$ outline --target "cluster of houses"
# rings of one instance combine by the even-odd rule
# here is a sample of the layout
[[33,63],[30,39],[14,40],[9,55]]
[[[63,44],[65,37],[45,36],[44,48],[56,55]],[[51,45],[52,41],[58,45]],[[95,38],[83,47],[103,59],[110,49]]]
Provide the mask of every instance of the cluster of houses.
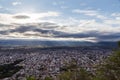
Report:
[[47,76],[51,76],[54,77],[60,73],[62,67],[66,66],[66,65],[71,63],[74,60],[78,66],[82,67],[89,71],[92,71],[93,69],[93,65],[97,64],[99,63],[109,55],[113,52],[112,51],[111,49],[93,48],[72,48],[68,49],[49,49],[34,51],[28,51],[25,53],[24,51],[23,54],[21,49],[20,49],[21,51],[11,51],[13,50],[7,51],[0,51],[0,64],[8,64],[13,62],[19,59],[23,59],[23,61],[16,65],[23,66],[23,69],[22,69],[13,75],[12,77],[3,79],[4,80],[16,80],[17,77],[19,80],[23,80],[28,76],[33,76],[37,78],[43,77],[41,78],[43,78]]

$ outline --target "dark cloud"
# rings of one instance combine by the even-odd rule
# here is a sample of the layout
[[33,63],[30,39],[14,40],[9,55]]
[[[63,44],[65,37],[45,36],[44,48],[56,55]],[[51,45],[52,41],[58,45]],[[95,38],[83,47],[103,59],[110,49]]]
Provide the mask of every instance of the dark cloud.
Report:
[[[1,35],[9,35],[9,34],[20,33],[21,35],[24,35],[24,36],[43,36],[43,37],[46,37],[47,36],[48,37],[48,35],[49,35],[49,37],[54,37],[54,35],[64,35],[65,33],[60,31],[57,31],[53,29],[46,28],[49,26],[53,25],[53,24],[48,25],[48,23],[45,25],[45,23],[42,24],[42,23],[41,24],[39,23],[38,25],[28,25],[26,26],[26,25],[20,25],[13,29],[7,29],[7,30],[0,31],[0,33]],[[46,27],[44,29],[42,28],[44,26]],[[29,33],[30,31],[31,33]],[[17,35],[16,37],[18,37]],[[11,26],[8,26],[11,27]],[[32,32],[34,32],[32,33]],[[54,26],[55,27],[55,26]],[[49,34],[50,34],[50,35]],[[51,36],[52,35],[52,36]]]
[[[67,38],[65,39],[69,38],[73,38],[75,39],[78,38],[76,39],[81,38],[87,38],[92,37],[96,38],[93,40],[100,41],[108,40],[109,41],[116,40],[120,39],[120,32],[113,33],[111,32],[112,33],[107,33],[96,31],[90,31],[78,33],[74,33],[70,32],[72,33],[63,32],[57,29],[54,28],[59,27],[61,27],[52,23],[38,23],[40,24],[35,24],[33,25],[29,24],[25,25],[21,25],[15,26],[17,27],[13,29],[9,29],[0,31],[0,34],[3,35],[7,35],[17,33],[21,33],[19,34],[29,37],[30,35],[30,37],[32,36],[37,37],[35,36],[40,37],[42,36],[43,37],[61,38]],[[18,37],[20,36],[15,36]],[[11,27],[10,25],[9,27]],[[55,27],[52,27],[53,26]],[[32,33],[29,33],[30,32]]]
[[120,32],[118,33],[112,33],[106,34],[96,31],[88,31],[90,32],[78,33],[73,34],[71,33],[66,33],[62,35],[56,35],[53,37],[59,37],[72,38],[85,38],[94,37],[95,39],[93,40],[100,41],[105,41],[103,40],[107,41],[105,40],[109,41],[120,40]]
[[16,28],[8,31],[11,33],[17,32],[20,33],[24,33],[24,32],[33,30],[34,26],[20,26]]
[[47,29],[42,29],[38,27],[34,26],[19,26],[19,27],[8,31],[11,33],[17,32],[20,33],[24,33],[28,31],[39,32],[37,33],[44,34],[49,34],[49,33],[58,35],[65,34],[65,33],[58,31]]
[[96,37],[96,40],[99,41],[116,41],[120,40],[120,32],[118,33],[113,33],[105,35],[102,35],[102,34]]
[[12,26],[10,24],[6,24],[0,23],[0,27],[7,27]]
[[13,18],[18,19],[29,19],[30,17],[26,15],[15,15],[17,16],[13,16]]
[[0,31],[1,36],[2,35],[6,35],[10,33],[7,31]]
[[100,33],[96,31],[90,31],[88,32],[76,33],[66,33],[63,35],[64,34],[60,35],[56,35],[55,37],[60,37],[73,38],[81,38],[94,37],[99,36]]

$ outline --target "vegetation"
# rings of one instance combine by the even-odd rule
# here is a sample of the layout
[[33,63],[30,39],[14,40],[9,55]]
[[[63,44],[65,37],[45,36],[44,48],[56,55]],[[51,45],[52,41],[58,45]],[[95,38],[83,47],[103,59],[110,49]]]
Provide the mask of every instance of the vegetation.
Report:
[[87,74],[89,73],[85,71],[87,70],[85,70],[81,68],[82,69],[79,69],[75,71],[66,71],[63,73],[59,75],[58,80],[91,80],[90,75],[91,74]]
[[31,76],[30,76],[25,79],[27,80],[36,80],[35,77]]
[[46,76],[44,80],[53,80],[53,78],[48,76],[47,77]]
[[95,78],[94,76],[94,80],[120,80],[120,50],[118,50],[106,60],[104,64],[102,64],[97,68]]
[[85,70],[83,68],[79,68],[77,65],[76,59],[75,61],[74,58],[71,62],[71,64],[67,64],[69,65],[62,67],[64,68],[61,68],[63,72],[58,76],[58,80],[90,80],[90,73],[89,73]]
[[17,60],[13,63],[8,64],[0,65],[0,79],[8,77],[10,77],[24,67],[20,66],[14,66],[17,64],[21,62],[23,60]]
[[120,41],[118,41],[118,45],[120,48]]

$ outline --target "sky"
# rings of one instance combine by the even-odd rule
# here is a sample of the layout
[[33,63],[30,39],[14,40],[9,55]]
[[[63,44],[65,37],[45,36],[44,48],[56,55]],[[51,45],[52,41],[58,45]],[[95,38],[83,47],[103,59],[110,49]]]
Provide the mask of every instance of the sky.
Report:
[[0,39],[31,39],[50,40],[54,40],[83,41],[90,41],[94,42],[99,41],[116,41],[120,40],[120,0],[0,0]]

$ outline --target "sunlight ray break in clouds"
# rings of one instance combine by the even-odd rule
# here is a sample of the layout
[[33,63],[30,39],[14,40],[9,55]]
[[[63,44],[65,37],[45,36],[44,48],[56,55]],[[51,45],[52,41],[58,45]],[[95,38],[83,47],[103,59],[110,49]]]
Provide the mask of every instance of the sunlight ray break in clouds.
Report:
[[120,4],[119,0],[99,0],[101,1],[95,0],[91,0],[93,1],[87,0],[75,0],[77,1],[69,0],[8,0],[0,0],[0,38],[3,39],[17,39],[15,38],[24,39],[29,39],[58,40],[64,40],[83,41],[116,41],[120,39]]

